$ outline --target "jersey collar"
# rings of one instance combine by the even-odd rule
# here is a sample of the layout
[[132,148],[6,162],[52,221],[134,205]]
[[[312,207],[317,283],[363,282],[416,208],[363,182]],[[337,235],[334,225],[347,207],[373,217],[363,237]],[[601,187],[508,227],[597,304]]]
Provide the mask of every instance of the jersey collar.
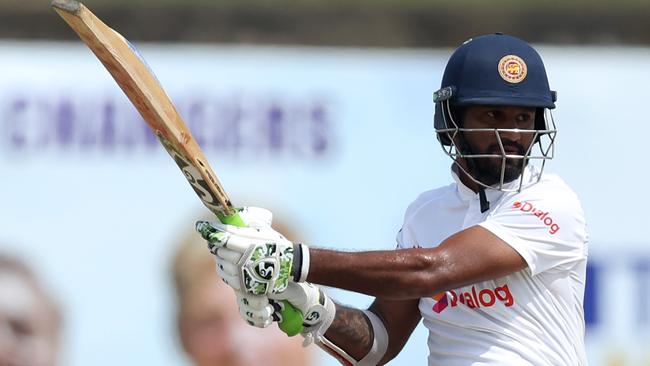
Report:
[[[462,201],[471,201],[479,199],[479,195],[465,185],[460,179],[454,164],[452,164],[451,170],[451,174],[456,184],[458,194]],[[523,179],[522,190],[531,186],[538,181],[539,170],[534,165],[528,165],[524,170],[523,175],[524,175]],[[486,189],[485,191],[488,201],[492,202],[502,197],[504,192],[494,189]],[[519,183],[519,178],[517,180],[504,184],[504,188],[515,188]]]

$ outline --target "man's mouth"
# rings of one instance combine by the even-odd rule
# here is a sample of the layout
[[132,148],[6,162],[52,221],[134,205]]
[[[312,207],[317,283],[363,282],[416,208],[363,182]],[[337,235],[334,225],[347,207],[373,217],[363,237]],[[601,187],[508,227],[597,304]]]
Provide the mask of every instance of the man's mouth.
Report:
[[504,147],[504,152],[508,155],[523,155],[523,149],[521,149],[521,150],[515,147]]
[[[516,155],[523,156],[525,153],[523,146],[515,143],[509,144],[503,144],[503,151],[507,155]],[[487,151],[491,154],[498,155],[502,155],[502,151],[500,147],[496,144],[491,146]]]

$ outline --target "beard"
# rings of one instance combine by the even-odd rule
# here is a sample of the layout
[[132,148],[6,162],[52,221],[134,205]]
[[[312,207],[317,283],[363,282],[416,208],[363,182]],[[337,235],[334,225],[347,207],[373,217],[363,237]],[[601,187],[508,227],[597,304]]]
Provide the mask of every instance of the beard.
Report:
[[[501,179],[503,159],[499,156],[494,158],[470,158],[476,168],[473,172],[477,175],[475,178],[484,184],[491,186],[501,183]],[[505,163],[503,177],[503,184],[508,183],[513,181],[520,177],[527,162],[526,159],[516,158],[506,158]],[[527,150],[520,144],[513,142],[504,142],[504,148],[516,149],[518,152],[507,152],[508,155],[515,155],[524,156]],[[493,144],[488,147],[485,152],[479,154],[488,154],[501,156],[502,152],[498,144]]]

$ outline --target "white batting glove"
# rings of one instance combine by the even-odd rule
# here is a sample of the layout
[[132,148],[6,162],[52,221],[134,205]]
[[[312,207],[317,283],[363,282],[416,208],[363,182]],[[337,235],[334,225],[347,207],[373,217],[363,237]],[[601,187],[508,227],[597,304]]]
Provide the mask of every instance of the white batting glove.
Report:
[[270,304],[268,298],[265,296],[254,295],[240,292],[241,291],[235,291],[240,314],[240,317],[250,325],[261,328],[265,328],[280,318],[276,315],[274,315],[275,311],[274,306]]
[[216,222],[200,221],[196,223],[196,229],[208,243],[211,252],[216,255],[218,272],[224,281],[236,290],[257,295],[265,295],[284,291],[290,281],[304,281],[307,275],[309,263],[308,248],[301,244],[294,244],[270,227],[270,211],[256,208],[247,208],[239,213],[246,222],[248,213],[268,212],[268,220],[254,220],[250,227],[237,227]]
[[[318,340],[323,336],[334,320],[336,309],[334,302],[317,286],[306,282],[300,283],[290,282],[284,291],[276,294],[269,294],[269,299],[273,301],[280,301],[274,305],[282,307],[282,300],[288,302],[303,314],[303,323],[304,329],[302,334],[305,339],[302,345],[306,346]],[[281,316],[277,311],[276,316]]]

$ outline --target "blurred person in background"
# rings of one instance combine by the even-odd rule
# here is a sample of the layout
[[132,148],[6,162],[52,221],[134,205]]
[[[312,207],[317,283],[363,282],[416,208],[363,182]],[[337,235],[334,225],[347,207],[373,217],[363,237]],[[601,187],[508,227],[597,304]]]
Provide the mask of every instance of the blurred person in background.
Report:
[[61,314],[55,301],[46,290],[33,271],[23,261],[11,256],[0,254],[0,366],[53,366],[58,364],[58,360],[61,320]]
[[177,324],[180,341],[183,349],[195,366],[250,366],[263,364],[267,366],[304,366],[313,364],[312,355],[297,338],[288,338],[276,327],[261,329],[248,326],[240,317],[235,295],[231,288],[220,280],[216,274],[214,258],[206,251],[205,242],[192,230],[181,240],[172,261],[172,271],[177,301]]

